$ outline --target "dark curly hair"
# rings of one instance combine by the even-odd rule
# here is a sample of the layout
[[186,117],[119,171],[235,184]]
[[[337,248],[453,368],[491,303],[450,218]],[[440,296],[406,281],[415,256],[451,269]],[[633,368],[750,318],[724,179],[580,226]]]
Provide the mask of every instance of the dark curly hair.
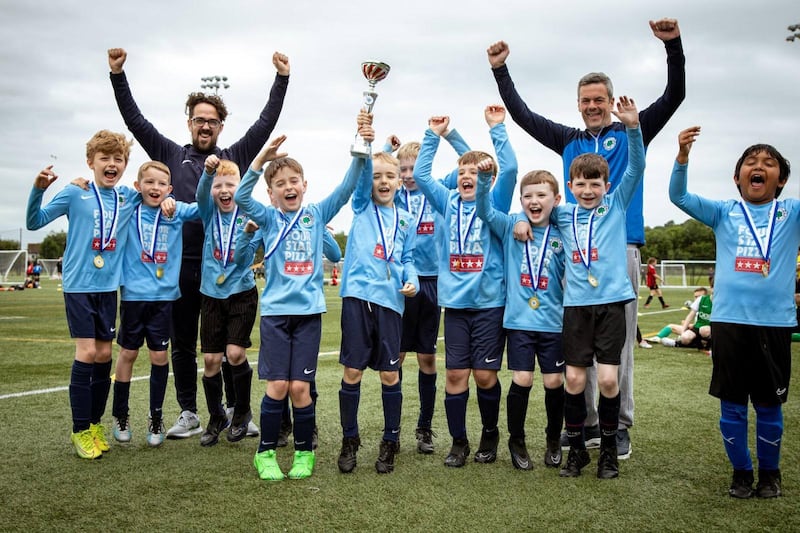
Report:
[[195,106],[201,103],[205,103],[211,105],[216,109],[220,119],[220,121],[224,122],[228,114],[227,109],[221,97],[217,95],[206,94],[202,92],[194,92],[188,95],[186,103],[186,112],[190,119],[193,117]]

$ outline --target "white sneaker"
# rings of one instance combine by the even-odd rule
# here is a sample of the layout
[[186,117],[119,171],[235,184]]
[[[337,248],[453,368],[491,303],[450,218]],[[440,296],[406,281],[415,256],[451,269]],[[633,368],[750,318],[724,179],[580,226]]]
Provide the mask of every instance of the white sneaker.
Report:
[[199,434],[203,432],[198,415],[188,410],[182,411],[175,424],[167,431],[166,436],[167,438],[174,439],[187,438]]
[[643,340],[645,340],[651,343],[659,343],[660,345],[662,337],[655,336],[654,337],[650,337]]
[[[248,424],[247,432],[245,437],[259,437],[260,432],[258,427],[251,419]],[[227,407],[226,410],[226,417],[231,425],[234,411],[234,407]]]
[[116,418],[118,417],[112,417],[112,431],[114,439],[118,442],[123,443],[127,443],[131,441],[132,436],[127,417]]
[[646,340],[642,340],[639,344],[640,347],[643,348],[648,349],[652,348],[652,345],[647,342]]
[[677,342],[673,339],[666,337],[662,339],[661,340],[662,345],[666,346],[667,347],[675,347]]
[[164,442],[165,436],[165,428],[162,419],[155,421],[150,417],[148,417],[148,430],[146,440],[149,446],[154,447],[158,447]]

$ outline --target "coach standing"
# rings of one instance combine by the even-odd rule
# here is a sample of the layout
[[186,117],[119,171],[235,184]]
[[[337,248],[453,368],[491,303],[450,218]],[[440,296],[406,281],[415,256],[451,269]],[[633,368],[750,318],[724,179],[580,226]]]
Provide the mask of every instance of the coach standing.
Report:
[[[288,57],[278,52],[273,53],[272,61],[277,71],[266,105],[258,118],[241,139],[228,148],[222,149],[217,146],[217,140],[224,127],[227,110],[220,96],[191,93],[186,103],[187,123],[192,143],[182,146],[165,137],[144,117],[133,99],[123,68],[127,55],[124,49],[116,48],[108,50],[111,81],[118,107],[127,127],[151,159],[165,163],[170,168],[174,196],[179,201],[194,202],[196,189],[206,157],[211,154],[234,162],[244,170],[267,141],[279,118],[288,84],[290,67]],[[184,223],[182,261],[180,280],[181,297],[173,304],[172,325],[172,362],[178,404],[182,411],[175,425],[168,430],[167,437],[176,438],[188,437],[202,432],[197,411],[197,349],[198,321],[201,303],[200,285],[201,255],[204,233],[201,222]]]

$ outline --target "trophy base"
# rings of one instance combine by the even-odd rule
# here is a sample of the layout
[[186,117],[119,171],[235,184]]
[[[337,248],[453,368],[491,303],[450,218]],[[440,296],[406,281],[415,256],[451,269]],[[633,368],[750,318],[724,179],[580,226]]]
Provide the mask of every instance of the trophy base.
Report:
[[371,156],[371,145],[364,145],[352,144],[350,150],[351,156],[365,159]]

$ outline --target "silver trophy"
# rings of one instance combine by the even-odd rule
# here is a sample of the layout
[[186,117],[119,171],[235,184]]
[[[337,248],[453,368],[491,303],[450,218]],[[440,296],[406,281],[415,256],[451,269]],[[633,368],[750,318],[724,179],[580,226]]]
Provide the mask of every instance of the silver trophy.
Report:
[[[363,92],[363,106],[367,112],[371,113],[376,99],[378,95],[375,91],[375,85],[382,80],[388,75],[390,68],[389,64],[372,61],[362,62],[362,72],[369,84],[369,89]],[[369,157],[371,150],[371,145],[366,141],[357,133],[350,150],[352,156],[356,157],[365,158]]]

